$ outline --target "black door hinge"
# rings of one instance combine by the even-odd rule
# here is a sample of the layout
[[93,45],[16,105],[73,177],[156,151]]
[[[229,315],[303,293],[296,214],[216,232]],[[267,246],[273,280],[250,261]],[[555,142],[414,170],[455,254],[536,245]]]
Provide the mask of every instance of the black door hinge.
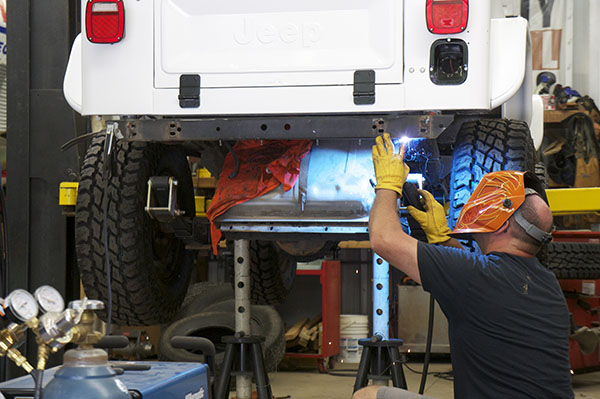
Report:
[[366,105],[375,103],[375,70],[358,70],[354,72],[354,91],[353,89],[354,104],[359,105]]
[[181,108],[198,108],[200,105],[200,75],[181,75],[180,78],[179,94],[178,98],[179,100],[179,104]]

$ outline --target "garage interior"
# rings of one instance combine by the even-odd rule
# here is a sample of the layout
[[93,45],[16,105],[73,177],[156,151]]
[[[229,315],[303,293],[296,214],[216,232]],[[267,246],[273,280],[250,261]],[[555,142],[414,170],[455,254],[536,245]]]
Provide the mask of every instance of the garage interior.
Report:
[[[411,123],[429,131],[426,145],[412,148],[410,164],[426,163],[422,174],[407,177],[420,188],[446,184],[454,178],[453,142],[434,139],[460,136],[467,126],[478,132],[497,129],[496,122],[479,121],[458,111],[456,121],[450,112],[397,113],[361,118],[359,114],[323,109],[306,118],[277,112],[169,117],[133,113],[81,115],[65,97],[65,75],[75,40],[85,27],[86,1],[2,1],[0,72],[0,115],[3,190],[0,200],[2,329],[0,339],[0,397],[62,397],[54,376],[63,364],[76,364],[80,359],[63,355],[76,347],[105,354],[125,386],[124,392],[110,373],[103,377],[111,390],[104,397],[267,398],[350,398],[358,388],[374,384],[401,387],[437,398],[454,398],[453,376],[447,318],[421,286],[371,251],[367,216],[351,218],[375,197],[371,150],[376,135]],[[548,198],[556,227],[551,244],[544,248],[539,261],[556,275],[572,316],[568,350],[575,398],[600,398],[600,172],[598,168],[600,125],[600,48],[594,38],[599,37],[600,0],[491,0],[495,15],[526,17],[533,59],[531,88],[543,104],[543,138],[532,152],[537,158],[534,168],[546,178]],[[354,86],[353,107],[384,97],[367,69],[350,72]],[[182,80],[173,89],[176,107],[204,107],[204,94],[212,89]],[[124,4],[126,30],[129,6],[142,3],[189,4],[182,0],[89,0],[99,4]],[[73,398],[92,391],[93,384],[63,382]],[[403,209],[402,223],[417,238],[426,242],[425,234]],[[10,301],[30,304],[30,296],[40,315],[21,316]],[[298,170],[291,182],[270,179],[282,171]],[[439,190],[433,193],[448,200],[465,193]],[[158,386],[149,371],[156,371],[169,382]],[[194,129],[207,132],[200,143],[192,143]],[[498,118],[503,116],[502,103],[488,112]],[[439,83],[432,74],[434,84],[460,85],[467,79]],[[239,198],[251,189],[256,191],[251,201]],[[434,167],[442,178],[423,177]],[[376,94],[359,92],[365,81]],[[178,388],[177,396],[168,396],[169,383]],[[235,178],[246,179],[247,185],[226,182]],[[261,154],[260,164],[243,163]],[[106,176],[126,176],[114,184]],[[310,202],[317,191],[326,199]],[[257,176],[266,168],[269,181]],[[291,131],[295,134],[290,141],[281,135]],[[43,376],[44,391],[36,387]],[[436,161],[420,159],[425,153]],[[503,119],[502,126],[515,126]]]

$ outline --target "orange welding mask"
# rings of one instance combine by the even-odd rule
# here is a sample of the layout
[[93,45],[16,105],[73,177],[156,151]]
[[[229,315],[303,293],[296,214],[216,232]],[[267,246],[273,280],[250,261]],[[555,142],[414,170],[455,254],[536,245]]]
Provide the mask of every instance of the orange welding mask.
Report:
[[469,199],[462,209],[454,229],[451,234],[459,236],[474,233],[488,233],[497,231],[518,209],[523,204],[526,195],[533,194],[538,195],[548,204],[547,198],[542,184],[536,176],[530,172],[508,171],[498,171],[486,174],[477,186]]

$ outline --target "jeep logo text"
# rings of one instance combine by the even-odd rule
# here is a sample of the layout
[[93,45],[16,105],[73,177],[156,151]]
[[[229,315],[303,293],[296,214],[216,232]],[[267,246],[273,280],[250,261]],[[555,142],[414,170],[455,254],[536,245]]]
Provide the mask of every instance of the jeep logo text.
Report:
[[262,24],[256,24],[246,18],[244,18],[238,30],[234,32],[233,36],[236,43],[243,45],[247,45],[254,42],[257,43],[267,45],[279,42],[285,44],[299,44],[304,47],[310,47],[317,43],[320,39],[321,28],[318,23],[303,23],[301,24],[289,22],[282,25],[275,26],[275,25],[266,23]]

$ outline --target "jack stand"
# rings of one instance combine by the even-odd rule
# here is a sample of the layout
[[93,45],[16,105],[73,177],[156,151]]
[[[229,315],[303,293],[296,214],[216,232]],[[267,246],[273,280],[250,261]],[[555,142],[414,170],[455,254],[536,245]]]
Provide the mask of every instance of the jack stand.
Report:
[[[236,332],[234,336],[223,337],[222,341],[226,344],[223,365],[218,380],[215,399],[227,399],[229,395],[229,388],[231,376],[236,376],[236,394],[238,399],[250,399],[252,395],[252,375],[256,384],[258,399],[272,399],[272,393],[267,373],[265,371],[261,345],[265,338],[250,335],[250,285],[249,242],[245,240],[236,240],[234,245],[235,323]],[[238,366],[236,370],[232,370],[235,359]]]
[[402,367],[406,359],[404,355],[400,356],[398,348],[404,342],[400,339],[389,339],[389,264],[373,252],[373,335],[371,339],[359,339],[359,344],[363,346],[361,358],[354,387],[354,391],[368,385],[369,378],[373,380],[373,384],[387,386],[391,378],[394,387],[406,389],[406,382]]
[[[268,377],[264,367],[261,345],[264,341],[264,337],[252,336],[246,336],[241,333],[238,333],[234,336],[223,337],[223,341],[226,345],[223,364],[216,391],[215,399],[227,399],[229,396],[229,389],[231,376],[236,376],[237,380],[237,385],[239,388],[240,378],[244,378],[251,383],[251,377],[254,377],[256,386],[258,399],[272,399],[273,396]],[[242,397],[238,388],[236,393],[238,398]],[[234,363],[238,366],[233,371]]]
[[399,354],[398,347],[404,343],[401,339],[394,339],[382,340],[379,336],[375,335],[370,339],[360,339],[358,344],[364,346],[354,387],[354,392],[368,385],[369,379],[373,380],[373,384],[387,386],[391,378],[394,387],[405,389],[407,388],[405,377],[403,372],[402,365],[406,360],[405,356]]

